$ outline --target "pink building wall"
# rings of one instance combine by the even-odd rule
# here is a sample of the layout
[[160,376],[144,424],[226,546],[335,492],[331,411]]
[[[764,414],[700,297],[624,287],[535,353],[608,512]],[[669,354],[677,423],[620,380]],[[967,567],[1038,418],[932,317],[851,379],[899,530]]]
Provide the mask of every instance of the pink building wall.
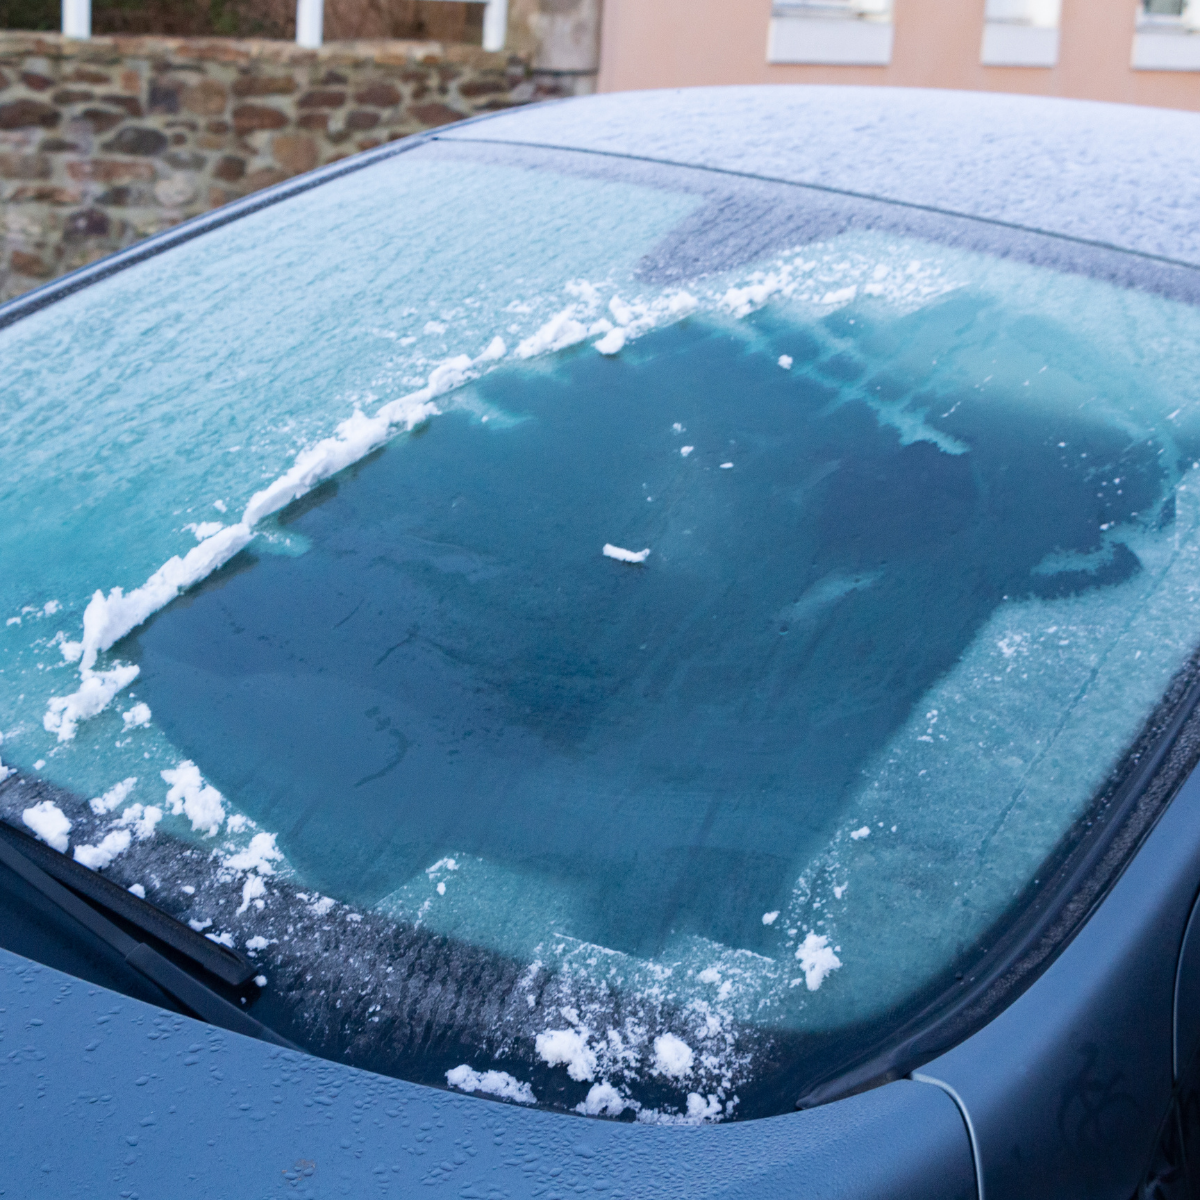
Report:
[[984,22],[984,0],[893,0],[894,42],[891,64],[884,66],[777,65],[767,63],[766,46],[772,0],[605,0],[601,38],[599,91],[741,83],[833,83],[928,87],[1041,94],[1200,110],[1200,71],[1132,70],[1130,62],[1137,11],[1134,0],[1062,0],[1059,64],[1051,68],[981,66],[980,51]]

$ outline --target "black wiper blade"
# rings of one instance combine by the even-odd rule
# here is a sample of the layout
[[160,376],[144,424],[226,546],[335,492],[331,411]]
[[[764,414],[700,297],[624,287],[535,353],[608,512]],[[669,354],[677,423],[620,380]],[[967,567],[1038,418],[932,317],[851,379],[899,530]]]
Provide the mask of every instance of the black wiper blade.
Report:
[[[137,940],[48,872],[18,842],[29,843],[41,859],[40,845],[5,823],[0,821],[0,861],[36,889],[62,911],[76,920],[123,957],[127,964],[147,978],[194,1016],[211,1024],[292,1049],[298,1048],[160,954],[150,946]],[[66,868],[75,867],[119,892],[124,890],[49,849]],[[191,935],[195,933],[132,894],[124,893],[167,922],[172,922]],[[132,922],[140,931],[158,934],[136,922]],[[153,918],[140,913],[148,925],[154,923]]]
[[223,982],[235,988],[243,987],[259,971],[256,966],[236,951],[214,942],[126,889],[30,836],[18,828],[0,819],[0,837],[48,874],[104,910],[172,949]]

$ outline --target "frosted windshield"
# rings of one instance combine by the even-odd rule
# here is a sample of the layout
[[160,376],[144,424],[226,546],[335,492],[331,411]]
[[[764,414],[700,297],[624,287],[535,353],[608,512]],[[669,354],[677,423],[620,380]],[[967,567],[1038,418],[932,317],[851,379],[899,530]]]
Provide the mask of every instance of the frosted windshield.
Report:
[[457,1089],[602,1115],[671,1122],[716,1120],[785,1109],[822,1048],[927,996],[999,926],[1103,790],[1194,649],[1200,566],[1200,416],[1189,358],[1200,328],[1191,305],[907,234],[812,220],[792,195],[770,216],[668,172],[592,174],[555,159],[428,145],[197,238],[0,332],[9,383],[0,404],[7,459],[0,508],[3,763],[61,789],[32,806],[0,787],[2,814],[263,964],[262,1009],[317,1052]]

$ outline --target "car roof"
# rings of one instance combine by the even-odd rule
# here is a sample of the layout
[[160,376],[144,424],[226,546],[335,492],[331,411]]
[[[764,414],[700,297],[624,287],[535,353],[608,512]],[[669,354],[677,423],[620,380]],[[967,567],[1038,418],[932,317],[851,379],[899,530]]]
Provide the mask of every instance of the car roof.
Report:
[[1195,219],[1195,203],[1200,197],[1200,114],[1079,100],[923,89],[793,85],[765,85],[616,93],[529,106],[438,132],[440,138],[513,141],[648,158],[864,194],[1103,243],[1144,254],[1200,265],[1200,224]]

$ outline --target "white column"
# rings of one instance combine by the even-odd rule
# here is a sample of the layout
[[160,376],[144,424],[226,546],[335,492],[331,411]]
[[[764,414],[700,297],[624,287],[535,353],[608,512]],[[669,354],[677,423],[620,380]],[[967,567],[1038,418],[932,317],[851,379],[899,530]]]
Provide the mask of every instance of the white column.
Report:
[[487,0],[484,13],[482,47],[489,51],[499,51],[503,49],[506,41],[507,25],[507,0]]
[[62,0],[61,10],[62,24],[62,34],[68,37],[85,39],[91,37],[91,0]]
[[323,33],[323,0],[297,0],[296,41],[300,47],[314,49],[321,46]]

